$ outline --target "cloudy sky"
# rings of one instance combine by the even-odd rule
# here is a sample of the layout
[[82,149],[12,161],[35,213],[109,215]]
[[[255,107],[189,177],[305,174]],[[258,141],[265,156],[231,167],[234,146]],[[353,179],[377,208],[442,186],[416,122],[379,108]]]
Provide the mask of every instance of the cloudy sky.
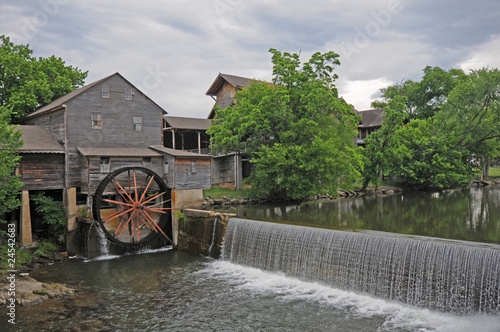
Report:
[[272,80],[272,67],[269,49],[274,48],[286,52],[300,53],[302,61],[307,61],[312,53],[332,50],[340,54],[341,65],[337,68],[339,94],[359,110],[369,109],[371,100],[378,98],[379,89],[406,79],[419,79],[425,65],[438,66],[445,69],[460,67],[465,70],[484,67],[500,68],[500,0],[336,0],[322,1],[272,0],[166,0],[120,1],[98,0],[0,0],[0,34],[8,35],[16,44],[29,44],[36,56],[46,57],[53,55],[60,57],[68,64],[89,71],[86,84],[118,71],[173,116],[207,117],[214,101],[205,93],[219,72],[264,80]]

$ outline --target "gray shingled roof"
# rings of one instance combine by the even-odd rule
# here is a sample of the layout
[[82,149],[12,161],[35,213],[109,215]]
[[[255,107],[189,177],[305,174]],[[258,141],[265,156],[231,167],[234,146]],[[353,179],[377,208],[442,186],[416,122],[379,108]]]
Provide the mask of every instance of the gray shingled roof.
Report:
[[32,113],[26,116],[25,118],[29,118],[34,117],[49,111],[62,107],[62,105],[66,103],[70,100],[74,98],[91,88],[99,84],[113,76],[117,75],[133,86],[135,90],[142,94],[166,114],[168,113],[164,110],[147,96],[138,89],[131,83],[120,74],[117,72],[113,74],[84,86],[77,89],[55,100],[49,104],[41,107]]
[[359,126],[360,127],[364,128],[373,127],[378,127],[382,126],[384,111],[384,109],[379,108],[375,109],[360,111],[356,112],[362,116],[362,121]]
[[203,130],[208,130],[211,124],[211,122],[209,119],[197,118],[180,117],[170,116],[164,116],[164,118],[167,123],[169,127],[176,129],[180,129]]
[[21,153],[64,153],[65,149],[58,142],[45,128],[38,126],[19,125],[16,129],[24,132],[22,138],[24,141],[24,146],[18,151]]
[[219,73],[219,74],[214,81],[208,90],[207,89],[206,95],[215,96],[226,80],[230,84],[236,88],[248,86],[251,82],[258,81],[258,80],[232,75]]
[[158,153],[149,148],[83,148],[81,147],[76,149],[83,155],[88,157],[93,156],[118,157],[158,157],[162,155]]
[[163,146],[151,146],[151,149],[153,149],[159,152],[171,155],[175,157],[181,157],[190,158],[188,157],[195,158],[211,158],[211,156],[210,155],[194,153],[181,150],[177,150],[169,148],[167,148]]

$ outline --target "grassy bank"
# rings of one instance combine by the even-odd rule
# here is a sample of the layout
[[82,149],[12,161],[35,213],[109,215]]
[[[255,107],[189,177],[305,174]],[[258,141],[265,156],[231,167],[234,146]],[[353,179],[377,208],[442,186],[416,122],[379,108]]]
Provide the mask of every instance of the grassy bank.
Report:
[[492,178],[500,178],[500,167],[495,167],[493,168],[494,167],[490,168],[489,173],[489,177]]

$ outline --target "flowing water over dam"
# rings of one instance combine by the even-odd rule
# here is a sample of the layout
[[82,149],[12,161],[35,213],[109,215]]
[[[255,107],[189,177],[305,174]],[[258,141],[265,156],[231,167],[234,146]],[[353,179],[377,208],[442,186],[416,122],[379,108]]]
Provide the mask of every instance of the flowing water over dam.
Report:
[[[69,299],[44,302],[38,305],[17,308],[16,327],[4,326],[7,331],[193,331],[287,331],[344,331],[349,332],[398,331],[495,332],[500,325],[500,316],[479,314],[458,315],[425,309],[361,293],[344,290],[321,283],[294,278],[281,272],[272,272],[232,263],[228,261],[211,259],[173,250],[145,252],[141,254],[102,258],[85,261],[75,259],[36,270],[32,276],[42,281],[60,282],[79,287],[82,293]],[[0,308],[0,315],[5,315],[4,308]]]
[[271,223],[233,218],[229,222],[226,234],[223,255],[224,260],[269,271],[278,272],[307,281],[318,282],[345,290],[368,294],[430,309],[461,314],[482,313],[491,313],[496,314],[500,312],[500,246],[458,241],[449,241],[415,236],[411,237],[379,232],[349,232]]

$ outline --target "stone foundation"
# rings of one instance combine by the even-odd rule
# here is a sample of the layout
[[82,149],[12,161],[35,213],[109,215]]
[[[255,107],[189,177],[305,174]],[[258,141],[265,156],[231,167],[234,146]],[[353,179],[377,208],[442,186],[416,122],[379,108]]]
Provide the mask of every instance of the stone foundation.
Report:
[[179,235],[178,250],[186,251],[212,257],[218,259],[221,254],[222,245],[228,220],[236,215],[232,214],[201,210],[187,209],[182,210],[184,216],[183,220],[179,221]]

